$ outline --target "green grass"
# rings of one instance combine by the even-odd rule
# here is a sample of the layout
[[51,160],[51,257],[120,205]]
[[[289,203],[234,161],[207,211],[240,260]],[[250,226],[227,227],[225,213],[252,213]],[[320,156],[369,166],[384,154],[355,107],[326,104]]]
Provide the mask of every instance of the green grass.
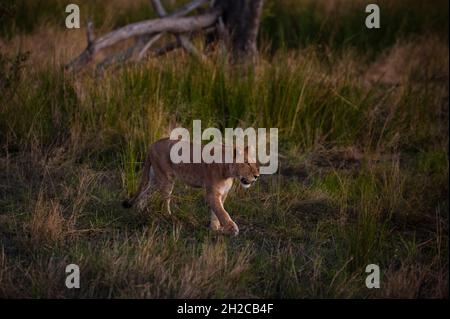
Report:
[[[361,32],[362,2],[338,3],[337,19],[331,19],[323,3],[284,1],[267,1],[260,36],[261,58],[255,69],[244,73],[230,67],[221,57],[212,56],[210,63],[201,63],[182,54],[106,70],[102,78],[92,78],[87,72],[76,76],[64,73],[54,48],[45,59],[31,48],[28,56],[22,53],[33,44],[39,27],[58,28],[60,1],[46,2],[36,11],[39,2],[16,2],[21,11],[13,23],[2,24],[4,40],[11,44],[0,61],[0,297],[82,297],[193,298],[256,297],[295,298],[448,297],[448,70],[448,52],[446,3],[437,1],[435,6],[425,6],[416,1],[382,2],[382,24],[390,25],[377,33]],[[208,232],[209,212],[201,191],[175,185],[171,217],[164,214],[157,196],[149,199],[146,210],[123,210],[119,204],[138,186],[141,166],[149,144],[167,135],[172,122],[191,129],[193,119],[201,119],[204,127],[275,127],[279,128],[280,171],[264,178],[248,191],[233,187],[225,206],[242,231],[236,239]],[[140,10],[144,3],[125,7],[114,20],[101,3],[93,0],[89,5],[101,30],[144,18],[148,11]],[[64,288],[65,265],[75,263],[81,267],[81,290],[73,291]],[[381,290],[369,290],[364,286],[366,264],[379,264],[382,272]],[[383,65],[390,72],[387,80],[383,73]]]
[[365,20],[368,15],[364,10],[371,1],[299,1],[286,0],[282,1],[268,1],[265,7],[263,25],[260,38],[270,43],[271,50],[284,49],[293,49],[315,45],[336,50],[349,47],[353,47],[363,52],[379,53],[383,49],[393,45],[398,39],[428,32],[433,32],[446,38],[448,27],[448,1],[436,0],[429,4],[417,0],[391,1],[379,1],[375,3],[380,7],[381,23],[381,28],[376,30],[368,30],[365,26]]

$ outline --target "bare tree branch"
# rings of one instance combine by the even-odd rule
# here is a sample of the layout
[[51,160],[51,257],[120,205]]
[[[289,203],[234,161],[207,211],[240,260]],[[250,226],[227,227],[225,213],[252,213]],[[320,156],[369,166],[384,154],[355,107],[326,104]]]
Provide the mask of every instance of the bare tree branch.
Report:
[[89,19],[87,26],[87,36],[88,46],[92,44],[94,40],[94,29],[93,22],[90,20]]
[[138,54],[137,60],[141,60],[145,55],[148,50],[156,41],[160,39],[163,34],[162,32],[151,37],[147,42],[140,50]]
[[176,17],[180,16],[184,16],[188,14],[194,10],[198,8],[204,4],[208,2],[208,0],[196,0],[189,3],[177,10],[170,14],[169,16],[176,16]]
[[97,65],[95,71],[96,75],[100,75],[103,71],[104,69],[110,65],[118,62],[122,62],[127,60],[134,55],[135,51],[142,47],[143,43],[143,42],[138,40],[138,43],[124,50],[114,54],[112,54],[108,56],[99,63]]
[[[176,49],[181,47],[181,43],[178,41],[172,41],[174,42],[170,42],[164,46],[163,47],[152,50],[152,57],[158,57],[165,54],[170,52]],[[216,29],[215,27],[211,27],[203,30],[201,31],[207,34],[207,35],[216,31]]]
[[76,58],[66,66],[68,70],[77,70],[92,60],[92,58],[98,51],[131,37],[151,33],[171,32],[172,33],[183,33],[201,30],[210,26],[215,23],[220,14],[220,10],[214,9],[207,13],[200,15],[189,17],[166,17],[158,19],[147,20],[127,25],[100,37],[89,44],[87,48]]
[[151,0],[152,5],[154,9],[160,17],[163,17],[167,15],[167,13],[165,9],[160,1],[161,0]]
[[[205,33],[208,29],[214,32],[207,32],[206,49],[215,48],[209,44],[216,42],[223,44],[219,47],[224,53],[233,52],[232,63],[250,61],[247,57],[254,57],[257,53],[256,39],[264,0],[194,0],[171,14],[167,13],[160,0],[151,0],[150,3],[161,18],[148,20],[127,25],[94,39],[92,23],[89,23],[87,33],[88,43],[87,47],[81,54],[66,65],[66,69],[76,71],[91,61],[97,52],[129,38],[134,38],[136,43],[127,49],[109,56],[97,65],[97,69],[101,69],[105,66],[118,61],[122,61],[132,58],[142,59],[156,42],[161,38],[163,33],[173,33],[178,40],[174,43],[170,43],[162,48],[150,51],[156,56],[163,54],[179,47],[183,47],[187,51],[193,55],[203,57],[191,42],[191,36],[197,32]],[[183,16],[198,8],[198,15],[187,17]],[[200,7],[209,2],[211,8]]]
[[[155,42],[161,38],[162,34],[161,32],[160,34],[153,35],[142,48],[140,48],[138,55],[137,60],[141,60],[149,49]],[[166,17],[168,15],[167,14],[162,4],[159,0],[151,0],[151,3],[154,9],[157,13],[160,18]],[[174,16],[173,14],[169,16]]]
[[[191,54],[197,57],[201,57],[201,55],[186,35],[177,34],[176,37],[177,39],[185,50]],[[153,7],[160,17],[164,17],[168,15],[165,9],[160,0],[151,0]],[[141,51],[138,58],[140,60],[145,54],[145,53],[151,45],[150,43],[150,45],[146,45]]]
[[181,47],[181,44],[177,41],[172,41],[174,42],[170,42],[164,46],[160,48],[153,50],[152,58],[153,57],[158,57],[170,52],[176,49]]
[[[152,35],[146,34],[138,37],[135,44],[128,48],[117,53],[112,54],[107,57],[96,66],[96,75],[100,74],[106,67],[110,65],[118,62],[122,62],[127,60],[134,56],[136,52],[139,52],[138,59],[139,60],[143,58],[150,47],[161,38],[162,34],[156,34]],[[196,0],[189,3],[168,15],[170,17],[178,17],[186,15],[190,13],[204,4],[209,0]],[[179,45],[173,49],[180,47]]]

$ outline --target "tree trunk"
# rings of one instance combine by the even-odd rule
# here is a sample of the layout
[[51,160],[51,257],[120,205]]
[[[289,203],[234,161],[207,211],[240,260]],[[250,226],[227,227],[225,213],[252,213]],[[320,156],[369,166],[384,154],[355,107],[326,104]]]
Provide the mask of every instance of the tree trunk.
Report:
[[243,61],[256,56],[258,51],[257,48],[257,38],[263,5],[264,0],[216,0],[215,5],[217,7],[222,11],[221,19],[225,30],[228,44],[230,47],[234,61]]

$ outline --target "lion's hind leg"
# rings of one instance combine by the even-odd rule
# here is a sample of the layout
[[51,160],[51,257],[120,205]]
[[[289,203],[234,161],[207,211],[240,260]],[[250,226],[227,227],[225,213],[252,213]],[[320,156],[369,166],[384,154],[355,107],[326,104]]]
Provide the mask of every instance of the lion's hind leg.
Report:
[[219,220],[213,210],[211,210],[210,225],[210,229],[213,231],[220,231],[222,228]]
[[161,195],[164,205],[163,209],[168,215],[172,214],[170,206],[171,200],[171,196],[174,185],[174,181],[172,179],[168,179],[163,182],[164,183],[159,183],[157,187]]
[[145,208],[145,201],[142,199],[145,197],[151,192],[154,187],[154,179],[155,179],[153,167],[146,165],[143,171],[141,180],[137,191],[135,195],[131,198],[122,202],[122,206],[125,208],[129,208],[133,206],[133,205],[137,205],[139,209]]

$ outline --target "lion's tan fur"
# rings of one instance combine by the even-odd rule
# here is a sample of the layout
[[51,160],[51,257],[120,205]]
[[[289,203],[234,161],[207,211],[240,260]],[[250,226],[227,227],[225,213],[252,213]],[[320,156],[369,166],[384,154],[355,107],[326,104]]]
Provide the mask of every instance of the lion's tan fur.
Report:
[[206,189],[206,199],[211,208],[211,229],[223,232],[234,236],[238,234],[239,230],[236,224],[225,209],[224,205],[227,195],[233,184],[234,178],[238,178],[247,187],[253,183],[259,176],[257,164],[248,162],[248,149],[244,150],[245,163],[207,163],[203,162],[199,163],[182,163],[176,164],[171,161],[170,154],[171,147],[179,141],[166,138],[158,141],[151,145],[147,154],[143,167],[142,175],[139,187],[137,193],[128,201],[124,202],[124,206],[128,207],[140,201],[149,191],[158,190],[164,198],[167,210],[170,214],[170,198],[175,178],[192,187],[200,187]]

